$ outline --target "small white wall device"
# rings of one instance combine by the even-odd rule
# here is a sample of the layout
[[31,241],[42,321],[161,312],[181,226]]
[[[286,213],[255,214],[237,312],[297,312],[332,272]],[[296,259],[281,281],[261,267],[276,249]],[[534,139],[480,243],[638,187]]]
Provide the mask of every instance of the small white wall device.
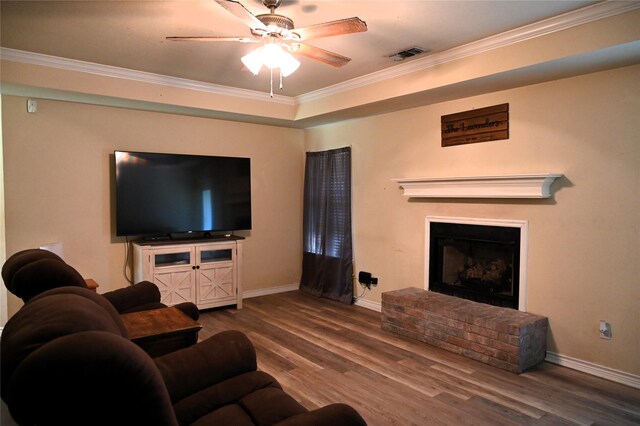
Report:
[[612,337],[611,325],[607,322],[604,320],[600,320],[599,330],[600,336],[600,338],[610,340]]
[[33,113],[37,112],[37,100],[33,99],[28,99],[27,102],[27,110],[29,113]]

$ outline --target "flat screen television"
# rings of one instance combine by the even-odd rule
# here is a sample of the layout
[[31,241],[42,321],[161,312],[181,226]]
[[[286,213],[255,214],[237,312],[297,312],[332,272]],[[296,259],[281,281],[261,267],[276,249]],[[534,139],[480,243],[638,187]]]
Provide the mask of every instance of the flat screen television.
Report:
[[197,232],[205,233],[250,230],[252,223],[250,158],[245,158],[121,151],[115,151],[116,236],[170,236],[174,234]]

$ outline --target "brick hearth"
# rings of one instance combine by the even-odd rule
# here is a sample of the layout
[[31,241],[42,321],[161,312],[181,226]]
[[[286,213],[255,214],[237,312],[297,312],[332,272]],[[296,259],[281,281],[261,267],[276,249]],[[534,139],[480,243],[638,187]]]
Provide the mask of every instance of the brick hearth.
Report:
[[546,353],[546,339],[548,320],[544,317],[508,308],[502,308],[416,288],[407,288],[382,294],[382,326],[384,330],[410,337],[452,352],[516,373],[520,373],[544,360]]

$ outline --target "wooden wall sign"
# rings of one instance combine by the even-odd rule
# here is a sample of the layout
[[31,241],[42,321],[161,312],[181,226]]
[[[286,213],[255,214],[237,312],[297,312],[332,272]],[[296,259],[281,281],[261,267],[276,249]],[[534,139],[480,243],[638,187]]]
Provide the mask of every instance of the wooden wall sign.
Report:
[[441,116],[441,127],[442,147],[506,139],[509,139],[509,103],[478,109],[447,115]]

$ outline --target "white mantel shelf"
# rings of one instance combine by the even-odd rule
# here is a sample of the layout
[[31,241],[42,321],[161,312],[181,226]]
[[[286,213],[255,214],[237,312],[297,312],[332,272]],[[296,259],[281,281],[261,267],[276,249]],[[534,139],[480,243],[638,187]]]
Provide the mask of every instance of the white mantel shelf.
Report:
[[446,177],[428,178],[397,178],[392,180],[400,185],[404,191],[403,195],[407,197],[436,198],[547,198],[551,196],[550,187],[554,180],[564,175],[560,174],[548,174],[526,174],[491,176]]

